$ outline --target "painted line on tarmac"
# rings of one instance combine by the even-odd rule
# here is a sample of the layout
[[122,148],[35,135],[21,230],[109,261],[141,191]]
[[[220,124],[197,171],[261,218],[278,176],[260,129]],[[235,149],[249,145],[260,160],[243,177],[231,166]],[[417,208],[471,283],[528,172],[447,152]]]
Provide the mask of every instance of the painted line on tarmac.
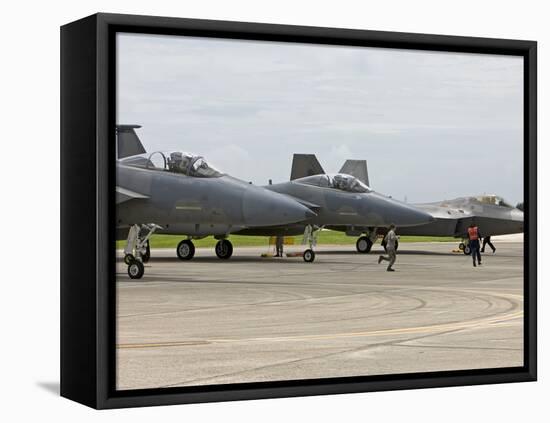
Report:
[[506,325],[512,320],[523,318],[523,311],[518,311],[513,313],[461,322],[413,327],[357,332],[353,332],[319,335],[305,335],[274,337],[264,337],[233,339],[217,339],[190,341],[124,344],[117,345],[117,349],[130,349],[153,348],[174,347],[204,345],[215,343],[269,342],[309,341],[346,338],[384,336],[391,335],[397,335],[444,332],[453,330],[476,329]]

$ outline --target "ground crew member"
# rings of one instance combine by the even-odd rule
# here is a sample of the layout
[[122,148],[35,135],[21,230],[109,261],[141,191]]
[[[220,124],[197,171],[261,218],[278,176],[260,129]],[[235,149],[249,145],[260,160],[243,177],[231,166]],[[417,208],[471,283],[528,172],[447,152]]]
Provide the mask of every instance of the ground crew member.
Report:
[[479,241],[481,237],[478,227],[473,223],[468,227],[468,235],[470,251],[473,261],[473,266],[476,267],[476,258],[478,264],[481,265],[480,243]]
[[276,236],[276,253],[275,257],[283,257],[283,250],[284,238],[285,237],[277,235],[279,236]]
[[397,237],[395,233],[395,224],[390,224],[388,232],[384,238],[384,240],[386,243],[386,251],[388,254],[388,256],[379,256],[378,263],[379,264],[384,260],[389,262],[387,269],[387,271],[396,271],[392,267],[396,260],[396,249]]
[[493,254],[495,253],[496,249],[492,243],[491,242],[491,237],[489,236],[485,236],[483,239],[482,247],[480,251],[484,254],[486,245],[489,245],[492,250]]

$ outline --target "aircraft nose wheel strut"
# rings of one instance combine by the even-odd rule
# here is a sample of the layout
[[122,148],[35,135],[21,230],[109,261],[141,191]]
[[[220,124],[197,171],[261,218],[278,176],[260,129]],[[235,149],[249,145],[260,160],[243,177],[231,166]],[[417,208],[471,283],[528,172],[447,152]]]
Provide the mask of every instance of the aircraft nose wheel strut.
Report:
[[130,227],[127,240],[126,246],[124,250],[124,263],[128,266],[127,271],[128,274],[131,279],[139,279],[143,277],[144,273],[144,267],[143,263],[148,261],[150,257],[149,237],[158,229],[162,229],[159,225],[153,224],[147,224],[141,225],[135,224]]
[[302,244],[306,244],[310,247],[303,252],[303,260],[306,262],[313,262],[315,259],[315,253],[313,249],[316,245],[318,235],[323,227],[315,227],[315,228],[311,225],[307,225],[304,231],[304,235],[303,237]]

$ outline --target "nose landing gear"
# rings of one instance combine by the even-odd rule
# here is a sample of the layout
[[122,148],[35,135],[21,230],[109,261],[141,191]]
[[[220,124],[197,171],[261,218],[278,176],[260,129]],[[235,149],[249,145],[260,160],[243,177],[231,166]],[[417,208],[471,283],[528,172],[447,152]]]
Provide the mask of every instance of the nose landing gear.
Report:
[[302,244],[306,244],[310,247],[304,251],[303,256],[303,260],[306,262],[313,262],[315,259],[315,253],[313,249],[316,245],[318,235],[323,227],[315,227],[311,225],[307,225],[304,231],[304,235],[303,237]]
[[124,250],[124,263],[128,266],[127,271],[128,274],[131,279],[139,279],[143,277],[144,273],[144,267],[143,263],[148,261],[150,257],[149,237],[158,229],[162,227],[153,223],[140,225],[135,224],[130,227],[127,240],[126,246]]
[[471,253],[471,249],[468,243],[469,242],[464,241],[460,243],[458,248],[465,254],[463,255],[470,255]]

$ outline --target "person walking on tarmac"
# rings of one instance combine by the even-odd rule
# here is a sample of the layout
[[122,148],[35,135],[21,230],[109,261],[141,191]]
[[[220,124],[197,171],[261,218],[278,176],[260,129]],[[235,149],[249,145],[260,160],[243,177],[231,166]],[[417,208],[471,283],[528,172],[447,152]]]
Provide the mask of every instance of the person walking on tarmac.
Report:
[[480,251],[484,254],[486,245],[489,245],[492,250],[493,254],[496,252],[496,248],[494,246],[491,242],[491,237],[489,236],[485,236],[483,239],[483,241],[482,246]]
[[468,229],[468,233],[469,245],[473,261],[473,266],[476,267],[476,258],[478,265],[481,265],[480,242],[481,235],[477,226],[473,222]]
[[386,243],[386,251],[388,254],[388,256],[379,256],[378,263],[379,264],[383,261],[388,261],[389,263],[386,271],[396,271],[392,267],[396,260],[396,249],[397,237],[395,233],[395,225],[391,224],[387,233],[384,239]]

